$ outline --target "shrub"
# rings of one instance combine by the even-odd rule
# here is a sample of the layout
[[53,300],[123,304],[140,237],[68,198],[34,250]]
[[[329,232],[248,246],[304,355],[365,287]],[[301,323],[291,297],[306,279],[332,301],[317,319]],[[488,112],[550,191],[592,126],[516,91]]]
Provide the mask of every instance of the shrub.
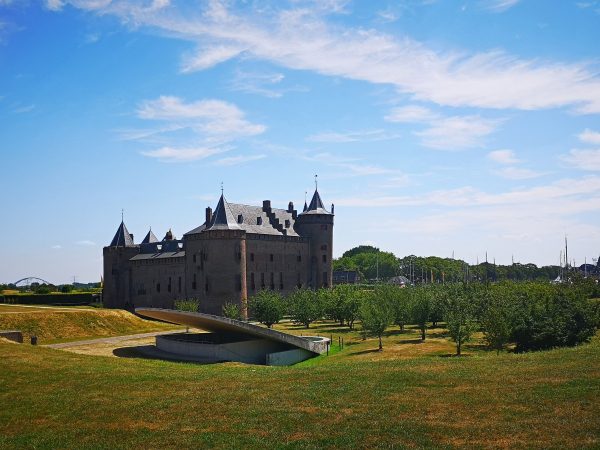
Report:
[[181,311],[194,312],[198,312],[200,304],[199,305],[199,300],[195,299],[184,299],[180,300],[176,300],[174,303],[174,306],[176,310]]
[[228,303],[230,302],[223,304],[222,311],[222,315],[227,318],[235,320],[240,320],[241,318],[241,313],[239,305],[234,303]]

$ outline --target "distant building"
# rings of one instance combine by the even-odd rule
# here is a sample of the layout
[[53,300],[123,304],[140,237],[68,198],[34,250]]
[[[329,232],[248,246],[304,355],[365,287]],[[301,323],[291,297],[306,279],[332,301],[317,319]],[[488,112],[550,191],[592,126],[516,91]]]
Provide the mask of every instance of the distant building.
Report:
[[263,201],[262,207],[228,203],[222,194],[214,211],[210,207],[206,208],[205,222],[177,240],[170,229],[160,242],[150,230],[142,241],[137,245],[122,220],[110,245],[103,248],[104,268],[103,300],[106,307],[132,309],[138,307],[172,308],[176,300],[187,298],[199,299],[200,312],[220,315],[226,302],[239,304],[243,313],[247,315],[247,298],[263,289],[275,290],[285,295],[300,287],[318,288],[332,286],[333,204],[330,212],[325,209],[319,193],[316,189],[309,205],[305,202],[303,212],[298,214],[291,201],[286,209],[272,208],[270,200]]
[[358,271],[350,270],[338,270],[333,272],[333,285],[344,284],[355,284],[360,282],[360,276]]
[[388,283],[401,286],[405,286],[410,285],[412,284],[409,279],[403,276],[395,276],[397,277],[393,277],[388,280]]

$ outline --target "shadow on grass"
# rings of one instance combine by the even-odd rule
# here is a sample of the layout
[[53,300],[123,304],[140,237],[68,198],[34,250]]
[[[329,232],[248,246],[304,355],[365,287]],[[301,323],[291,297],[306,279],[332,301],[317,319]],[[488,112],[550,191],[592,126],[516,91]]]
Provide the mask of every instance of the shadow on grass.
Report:
[[358,356],[366,354],[376,353],[380,353],[378,352],[382,351],[377,348],[373,349],[370,349],[356,352],[350,353],[349,357],[350,356]]
[[451,353],[453,354],[443,354],[437,355],[438,357],[445,358],[462,358],[471,357],[474,355],[468,354],[464,354],[458,355],[455,353]]

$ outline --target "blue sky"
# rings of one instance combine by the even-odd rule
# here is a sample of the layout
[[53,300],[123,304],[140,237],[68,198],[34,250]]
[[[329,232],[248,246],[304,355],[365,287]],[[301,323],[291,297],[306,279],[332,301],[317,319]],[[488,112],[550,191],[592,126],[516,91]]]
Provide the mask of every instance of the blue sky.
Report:
[[319,189],[326,204],[336,204],[335,255],[365,242],[402,255],[455,256],[473,263],[487,255],[504,265],[512,260],[557,265],[565,234],[569,236],[569,255],[578,265],[600,255],[600,1],[495,0],[297,1],[217,1],[53,0],[46,2],[0,0],[0,148],[3,170],[0,179],[1,220],[0,283],[32,275],[56,282],[98,280],[102,271],[102,247],[110,242],[125,208],[125,222],[138,242],[150,227],[161,238],[170,227],[177,237],[203,222],[204,208],[217,202],[222,181],[228,201],[255,204],[270,198],[275,206],[303,205],[305,190],[312,194],[314,173],[319,175]]

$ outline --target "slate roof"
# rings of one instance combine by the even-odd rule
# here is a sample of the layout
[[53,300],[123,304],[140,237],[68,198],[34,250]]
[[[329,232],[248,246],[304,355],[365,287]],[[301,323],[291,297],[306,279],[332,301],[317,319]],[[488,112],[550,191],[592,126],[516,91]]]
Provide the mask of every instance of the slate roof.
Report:
[[[187,235],[200,233],[207,229],[211,230],[215,229],[219,230],[228,229],[243,230],[251,234],[277,235],[282,236],[283,232],[278,230],[270,220],[267,214],[261,206],[254,206],[227,202],[222,196],[213,214],[213,217],[208,227],[204,224],[184,234]],[[294,229],[294,219],[291,213],[284,209],[272,208],[274,223],[277,219],[283,230],[286,230],[288,236],[298,236]],[[289,227],[285,227],[285,220],[289,220]],[[241,214],[241,222],[238,221]],[[259,224],[257,218],[261,219]]]
[[140,253],[132,257],[130,260],[140,260],[157,259],[172,258],[176,258],[185,257],[185,251],[181,250],[176,252],[167,252],[163,251],[156,253]]
[[150,229],[148,233],[142,241],[141,244],[145,244],[158,242],[158,240],[154,234],[151,229]]
[[326,210],[324,206],[320,196],[317,189],[315,191],[311,201],[309,205],[307,210],[306,210],[301,214],[322,214],[331,215],[331,213]]
[[123,221],[122,221],[116,233],[111,242],[110,247],[127,247],[134,246],[132,235],[128,231]]

